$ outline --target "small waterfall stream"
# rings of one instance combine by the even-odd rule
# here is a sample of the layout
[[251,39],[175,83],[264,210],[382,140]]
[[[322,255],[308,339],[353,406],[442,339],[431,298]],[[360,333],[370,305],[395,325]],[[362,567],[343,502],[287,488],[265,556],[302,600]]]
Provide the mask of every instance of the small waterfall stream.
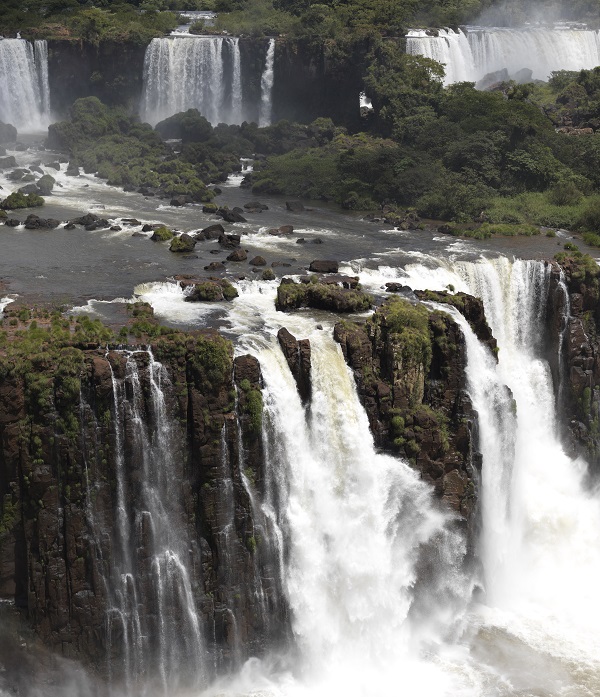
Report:
[[269,42],[266,57],[265,66],[261,80],[261,100],[258,125],[262,127],[271,125],[272,113],[272,91],[274,80],[274,66],[275,44],[275,39],[271,38]]
[[[123,656],[122,670],[129,690],[142,681],[151,685],[156,678],[165,694],[179,687],[201,685],[206,679],[205,669],[207,658],[200,618],[195,602],[189,567],[190,540],[184,519],[181,494],[182,470],[172,419],[167,412],[164,390],[170,388],[164,367],[154,359],[150,351],[138,351],[127,354],[124,380],[118,381],[113,372],[115,459],[117,518],[112,584],[113,603],[108,612],[109,660],[115,653]],[[119,675],[121,671],[111,666],[110,674]]]
[[531,80],[547,80],[552,71],[590,69],[600,64],[600,31],[563,26],[554,28],[538,27],[528,27],[517,29],[485,27],[465,27],[458,30],[448,29],[436,30],[437,35],[433,36],[422,30],[412,30],[407,37],[407,53],[414,55],[422,55],[433,59],[445,65],[446,71],[444,85],[465,81],[478,83],[488,74],[506,69],[511,78],[524,69],[532,70]]
[[33,131],[46,129],[50,121],[50,100],[48,76],[48,49],[46,40],[36,40],[33,44],[21,39],[1,39],[0,44],[0,95],[0,121],[12,124],[19,131]]

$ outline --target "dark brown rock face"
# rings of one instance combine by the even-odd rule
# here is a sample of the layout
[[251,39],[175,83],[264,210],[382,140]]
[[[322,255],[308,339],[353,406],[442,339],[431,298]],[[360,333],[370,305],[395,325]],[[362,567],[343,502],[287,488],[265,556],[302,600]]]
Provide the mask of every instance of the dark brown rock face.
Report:
[[[114,575],[123,557],[119,490],[123,487],[136,570],[137,593],[142,607],[142,624],[149,642],[149,657],[156,649],[156,608],[153,604],[151,530],[139,512],[147,510],[143,487],[148,465],[140,441],[138,420],[142,417],[150,439],[161,431],[163,418],[169,421],[169,496],[174,496],[173,523],[190,551],[184,559],[190,578],[190,585],[203,639],[214,665],[227,665],[234,655],[258,655],[285,630],[285,615],[276,560],[264,532],[266,525],[252,499],[261,500],[264,478],[260,421],[262,405],[260,368],[256,359],[246,355],[233,360],[231,345],[217,335],[182,335],[157,339],[150,354],[144,348],[134,352],[62,349],[60,362],[42,354],[34,372],[0,363],[3,376],[0,382],[0,597],[13,598],[45,646],[65,656],[80,658],[104,672],[109,656],[118,675],[123,645],[119,633],[109,635],[107,610],[116,603]],[[155,360],[163,366],[158,381]]]
[[560,262],[552,266],[546,321],[548,335],[549,359],[557,389],[559,413],[563,427],[563,435],[573,454],[580,453],[586,457],[595,476],[600,473],[600,367],[600,269],[594,260],[587,256],[576,253],[559,255]]
[[311,384],[311,352],[310,341],[306,339],[297,340],[286,328],[281,328],[278,333],[277,337],[282,350],[297,385],[302,402],[306,404],[310,399],[312,389]]
[[[333,337],[340,343],[348,364],[353,368],[360,398],[366,409],[377,447],[405,456],[427,481],[431,482],[437,495],[460,515],[470,530],[474,524],[477,480],[480,456],[476,451],[473,434],[476,417],[465,389],[466,350],[461,330],[449,316],[440,312],[424,312],[418,317],[407,302],[405,306],[383,305],[366,324],[337,323]],[[398,326],[393,307],[399,307],[409,313],[408,321],[420,329],[406,333],[406,327]],[[407,351],[407,347],[421,346],[418,351]]]

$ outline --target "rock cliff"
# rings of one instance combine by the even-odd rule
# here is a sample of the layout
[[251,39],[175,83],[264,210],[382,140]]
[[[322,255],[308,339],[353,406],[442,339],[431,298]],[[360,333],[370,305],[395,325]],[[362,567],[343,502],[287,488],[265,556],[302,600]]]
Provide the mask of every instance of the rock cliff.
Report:
[[[156,453],[167,420],[170,452],[164,496],[174,496],[178,503],[180,535],[189,540],[189,558],[184,562],[190,573],[191,590],[212,665],[229,665],[263,650],[286,629],[286,613],[279,584],[278,567],[263,536],[266,524],[258,507],[264,480],[261,434],[261,372],[256,359],[246,355],[233,359],[231,344],[217,335],[176,333],[155,339],[150,346],[103,349],[72,326],[54,330],[68,320],[53,319],[53,327],[38,326],[36,321],[10,335],[0,354],[0,598],[13,599],[44,644],[65,656],[84,658],[101,672],[118,671],[119,655],[125,640],[116,633],[107,608],[115,607],[114,574],[126,538],[138,559],[139,596],[151,598],[145,579],[150,573],[152,531],[144,521],[153,514],[143,480],[148,474],[148,448]],[[157,621],[150,606],[143,621],[151,629]],[[140,418],[147,424],[147,441],[140,440]],[[123,534],[123,519],[133,532]]]

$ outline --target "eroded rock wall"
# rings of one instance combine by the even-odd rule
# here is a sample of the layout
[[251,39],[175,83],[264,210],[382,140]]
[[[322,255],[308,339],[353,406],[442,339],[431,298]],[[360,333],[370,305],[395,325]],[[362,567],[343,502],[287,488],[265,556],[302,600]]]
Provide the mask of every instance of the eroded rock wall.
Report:
[[[118,449],[124,453],[129,503],[134,508],[144,474],[130,406],[122,409],[115,398],[115,384],[121,385],[124,400],[131,400],[132,381],[126,379],[128,352],[71,346],[24,369],[4,365],[0,389],[0,596],[15,601],[46,645],[66,656],[79,657],[105,672],[110,648],[106,612],[111,596],[111,570],[118,547]],[[260,369],[256,359],[246,356],[233,359],[230,344],[219,337],[179,335],[157,340],[151,348],[155,359],[163,364],[170,378],[164,387],[165,405],[173,437],[173,457],[178,471],[171,484],[182,494],[181,528],[190,538],[189,562],[194,598],[213,663],[223,665],[257,654],[284,632],[286,611],[282,601],[276,563],[270,549],[258,508],[264,479],[264,462],[260,432]],[[148,366],[150,354],[142,348],[135,353],[145,418],[155,419]],[[61,361],[72,366],[67,376]],[[116,428],[124,435],[119,446]]]

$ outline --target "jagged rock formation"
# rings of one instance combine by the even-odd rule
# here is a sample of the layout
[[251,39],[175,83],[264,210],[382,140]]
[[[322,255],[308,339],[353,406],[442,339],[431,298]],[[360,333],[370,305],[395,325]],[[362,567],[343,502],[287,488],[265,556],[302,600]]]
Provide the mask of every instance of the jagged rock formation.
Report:
[[303,405],[310,401],[312,391],[310,373],[311,375],[311,352],[310,341],[307,339],[297,339],[284,327],[279,330],[277,337],[279,344],[283,352],[296,382]]
[[[473,526],[475,517],[477,473],[480,463],[474,432],[476,418],[469,398],[465,391],[465,346],[462,332],[448,314],[430,311],[393,296],[365,324],[337,323],[334,335],[355,375],[359,394],[366,409],[377,446],[404,456],[421,472],[423,478],[432,483],[438,496],[461,515],[468,526]],[[473,309],[471,316],[477,319],[477,335],[491,336],[480,301],[469,296],[468,303]]]

